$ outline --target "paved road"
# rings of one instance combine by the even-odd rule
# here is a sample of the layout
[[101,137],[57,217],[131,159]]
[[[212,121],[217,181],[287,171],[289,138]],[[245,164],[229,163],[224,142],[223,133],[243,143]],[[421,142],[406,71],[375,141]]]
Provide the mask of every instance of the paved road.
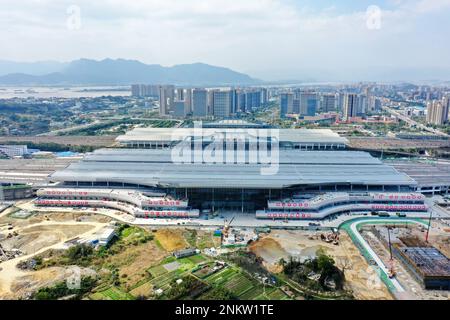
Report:
[[60,133],[69,132],[76,130],[82,129],[86,129],[93,126],[103,123],[107,123],[105,120],[104,122],[97,120],[96,120],[92,122],[91,123],[79,125],[67,128],[55,130],[48,132],[39,134],[36,136],[54,136],[60,134]]
[[441,136],[450,137],[449,135],[439,130],[429,127],[417,122],[395,110],[388,107],[383,107],[383,109],[394,115],[400,119],[406,122],[411,125],[413,125],[419,128],[424,130]]

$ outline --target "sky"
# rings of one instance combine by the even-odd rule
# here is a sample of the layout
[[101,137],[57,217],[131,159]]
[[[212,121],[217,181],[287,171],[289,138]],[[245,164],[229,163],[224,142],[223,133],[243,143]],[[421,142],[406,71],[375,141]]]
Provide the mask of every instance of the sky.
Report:
[[422,71],[422,77],[444,77],[450,69],[450,0],[338,0],[96,0],[1,0],[0,15],[0,60],[25,61],[41,61],[46,60],[69,61],[81,58],[99,59],[110,58],[134,59],[150,64],[172,65],[198,62],[227,67],[263,80],[279,80],[298,79],[329,80],[357,78],[363,80],[393,76],[406,78],[417,70]]

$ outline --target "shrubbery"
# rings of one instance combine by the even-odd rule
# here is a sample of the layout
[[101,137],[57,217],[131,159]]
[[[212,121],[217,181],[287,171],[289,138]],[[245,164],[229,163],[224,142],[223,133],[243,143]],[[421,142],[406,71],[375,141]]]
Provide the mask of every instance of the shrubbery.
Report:
[[[298,261],[291,258],[288,262],[284,264],[284,273],[293,280],[301,284],[306,285],[311,289],[316,290],[324,290],[328,291],[333,289],[342,291],[345,279],[343,272],[336,267],[333,258],[325,254],[323,251],[319,250],[316,258],[307,260],[303,262]],[[333,281],[335,285],[335,288],[330,288],[327,284],[328,281]],[[312,275],[319,275],[318,281],[313,279]]]
[[73,295],[72,299],[80,299],[84,293],[88,293],[96,286],[97,280],[94,278],[89,277],[81,278],[80,285],[80,289],[71,289],[67,286],[66,282],[61,282],[55,285],[56,286],[42,288],[37,291],[33,294],[32,298],[36,300],[55,300],[64,297],[68,296]]

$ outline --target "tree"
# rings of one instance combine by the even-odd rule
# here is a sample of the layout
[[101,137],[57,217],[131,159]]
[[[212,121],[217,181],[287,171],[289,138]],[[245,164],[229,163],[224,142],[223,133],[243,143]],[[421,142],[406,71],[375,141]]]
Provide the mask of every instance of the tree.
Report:
[[87,260],[92,257],[93,252],[93,248],[91,246],[84,244],[79,244],[69,248],[66,254],[66,255],[69,260],[69,262],[75,264],[80,263],[84,260]]
[[344,273],[346,272],[344,271],[352,267],[352,265],[351,260],[347,257],[342,257],[338,260],[338,264],[343,274]]

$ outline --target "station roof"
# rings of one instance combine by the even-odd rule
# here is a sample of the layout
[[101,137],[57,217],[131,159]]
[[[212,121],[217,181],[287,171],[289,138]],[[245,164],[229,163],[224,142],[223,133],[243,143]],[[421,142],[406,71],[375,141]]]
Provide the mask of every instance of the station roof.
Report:
[[[235,134],[237,130],[244,130],[245,134],[253,137],[267,135],[268,132],[277,132],[269,130],[279,130],[279,142],[306,143],[348,144],[348,140],[329,129],[264,129],[260,128],[244,129],[220,128],[204,128],[200,129],[192,128],[136,128],[123,135],[119,136],[116,140],[121,143],[144,142],[150,142],[154,141],[170,143],[170,142],[183,141],[188,137],[200,135],[203,139],[208,140],[211,136],[225,133],[225,135]],[[201,134],[198,133],[200,130]]]
[[405,161],[384,161],[388,164],[393,166],[399,171],[404,173],[416,180],[419,185],[424,187],[429,186],[450,185],[450,163],[443,161],[440,162],[422,161],[423,162],[403,160]]
[[[175,161],[175,156],[180,156],[187,155],[186,162],[194,162],[195,159],[200,159],[205,152],[199,151],[194,151],[190,149],[185,150],[186,153],[179,153],[177,149],[162,150],[160,149],[110,149],[104,148],[85,156],[84,161],[93,162],[123,162],[146,163],[169,163]],[[278,163],[283,164],[310,164],[314,165],[321,164],[358,165],[378,165],[382,164],[379,159],[372,157],[368,152],[354,151],[306,151],[278,149],[279,157]],[[248,152],[246,152],[245,161],[242,162],[248,163],[252,162],[249,158]],[[224,151],[222,159],[224,163],[229,154]],[[236,151],[233,160],[237,163]],[[256,159],[255,163],[262,163]],[[270,152],[266,155],[270,157]]]
[[299,185],[318,184],[327,184],[402,185],[412,186],[417,183],[408,176],[383,163],[364,152],[340,151],[314,151],[280,150],[280,162],[276,174],[262,174],[262,168],[268,168],[268,164],[248,163],[239,164],[209,163],[175,163],[171,161],[171,150],[106,149],[102,149],[88,155],[85,159],[51,175],[51,181],[108,182],[132,183],[146,186],[184,188],[235,188],[276,189]]

